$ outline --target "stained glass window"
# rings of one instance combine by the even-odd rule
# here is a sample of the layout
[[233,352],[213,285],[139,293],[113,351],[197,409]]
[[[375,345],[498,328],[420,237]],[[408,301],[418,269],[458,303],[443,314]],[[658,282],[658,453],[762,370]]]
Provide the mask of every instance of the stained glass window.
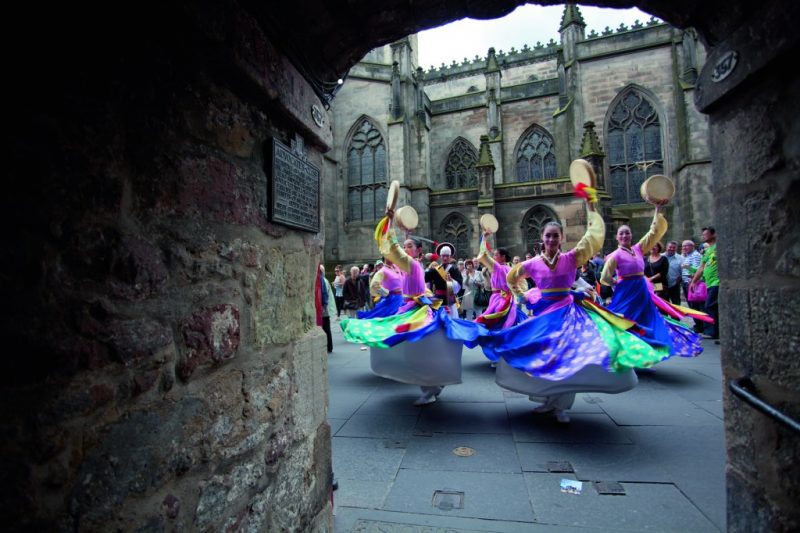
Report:
[[524,136],[518,147],[516,159],[517,169],[517,181],[521,182],[556,179],[556,161],[553,138],[547,131],[538,125],[534,125]]
[[348,221],[373,221],[383,216],[387,191],[386,150],[384,140],[381,134],[368,119],[362,119],[348,146],[347,162],[348,206]]
[[453,144],[448,155],[445,170],[446,186],[448,189],[467,188],[473,188],[477,186],[476,171],[475,165],[477,161],[477,154],[475,150],[469,142],[462,138],[458,138]]
[[634,88],[628,88],[623,92],[609,116],[606,139],[612,198],[613,204],[643,203],[639,190],[642,182],[648,177],[655,174],[664,174],[664,164],[662,152],[661,131],[659,116],[651,102],[639,91]]

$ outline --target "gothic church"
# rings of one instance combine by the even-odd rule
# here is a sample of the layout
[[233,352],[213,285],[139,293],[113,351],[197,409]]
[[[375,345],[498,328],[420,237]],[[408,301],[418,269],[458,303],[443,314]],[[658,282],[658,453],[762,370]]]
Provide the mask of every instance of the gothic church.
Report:
[[488,50],[488,55],[426,71],[418,66],[416,34],[374,50],[351,69],[331,108],[334,147],[326,156],[323,171],[325,263],[360,264],[378,258],[371,232],[383,213],[388,184],[394,179],[401,183],[400,205],[413,205],[421,221],[415,233],[429,239],[454,243],[457,257],[473,257],[477,252],[480,215],[491,212],[500,222],[496,245],[507,247],[514,256],[537,252],[543,223],[558,219],[565,229],[566,247],[572,247],[585,231],[585,214],[581,201],[574,197],[568,175],[569,163],[579,156],[591,162],[599,179],[601,211],[607,224],[606,254],[615,248],[614,233],[618,224],[629,223],[636,239],[648,229],[653,209],[640,198],[639,185],[651,174],[666,174],[675,181],[677,193],[666,213],[670,222],[669,239],[699,238],[700,228],[709,224],[711,167],[707,120],[694,107],[695,80],[706,56],[692,29],[683,31],[655,20],[589,34],[577,4],[566,4],[560,26],[560,41],[505,51]]

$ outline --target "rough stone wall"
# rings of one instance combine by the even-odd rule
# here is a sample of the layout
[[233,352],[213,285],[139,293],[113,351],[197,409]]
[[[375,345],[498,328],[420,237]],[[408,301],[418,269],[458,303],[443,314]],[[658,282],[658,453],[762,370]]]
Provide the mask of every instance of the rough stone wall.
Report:
[[387,149],[387,173],[390,172],[388,163],[395,155],[396,147],[390,144],[388,121],[391,96],[390,84],[359,79],[349,79],[343,86],[337,95],[332,111],[334,145],[329,154],[331,160],[327,165],[333,167],[329,172],[338,176],[335,182],[325,183],[336,190],[327,196],[336,200],[327,206],[335,211],[339,217],[330,221],[331,231],[326,233],[325,253],[326,259],[341,258],[362,264],[375,258],[376,254],[373,237],[375,221],[359,222],[346,222],[348,205],[347,192],[347,145],[350,140],[350,133],[358,120],[366,115],[381,132]]
[[[558,96],[548,96],[531,101],[517,101],[504,103],[502,109],[504,166],[502,177],[502,183],[516,183],[516,150],[518,142],[525,131],[533,125],[537,124],[547,130],[554,139],[556,138],[554,113],[558,108]],[[564,148],[556,145],[554,150],[558,151]]]
[[[796,98],[800,85],[797,72],[785,68],[784,58],[775,61],[750,84],[719,104],[710,117],[714,161],[714,209],[717,219],[719,271],[722,282],[720,300],[723,371],[727,380],[749,375],[756,386],[758,396],[796,419],[800,418],[800,331],[796,326],[800,318],[800,152]],[[797,435],[731,395],[726,386],[724,397],[726,431],[729,460],[727,473],[729,531],[796,531],[800,526],[800,448]],[[784,18],[784,12],[772,14]]]
[[476,87],[478,92],[484,93],[486,89],[486,78],[484,72],[481,71],[475,74],[467,76],[441,79],[430,73],[426,74],[425,83],[425,91],[431,100],[436,100],[466,94],[471,87]]
[[480,136],[486,134],[487,128],[487,110],[484,106],[459,112],[433,116],[431,120],[431,130],[429,134],[431,155],[431,187],[435,190],[446,189],[446,181],[444,171],[451,144],[459,137],[463,137],[473,145],[477,155],[480,144]]
[[19,106],[6,118],[16,131],[6,169],[13,184],[1,201],[13,257],[2,263],[2,298],[8,310],[2,330],[7,355],[2,360],[2,513],[5,527],[47,531],[175,530],[324,531],[332,529],[329,499],[331,467],[324,336],[315,324],[312,287],[323,235],[296,231],[268,222],[264,147],[270,135],[287,142],[299,131],[306,137],[309,160],[319,167],[327,131],[314,135],[308,109],[319,102],[298,74],[273,47],[252,17],[235,3],[163,6],[157,18],[135,6],[120,13],[133,30],[97,25],[94,18],[72,6],[36,37],[46,52],[11,66],[19,76],[13,99]]
[[557,77],[557,64],[555,59],[549,59],[511,68],[506,68],[502,70],[502,83],[504,87],[527,83],[531,81],[549,79]]

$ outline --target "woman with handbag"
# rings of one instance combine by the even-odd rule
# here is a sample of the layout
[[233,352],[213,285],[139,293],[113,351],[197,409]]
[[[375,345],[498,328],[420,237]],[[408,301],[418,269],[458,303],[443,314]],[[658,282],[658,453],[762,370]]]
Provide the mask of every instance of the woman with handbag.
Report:
[[[703,349],[698,335],[679,321],[682,316],[690,314],[694,316],[693,310],[670,304],[654,293],[645,272],[644,254],[649,253],[667,231],[668,225],[666,218],[660,213],[660,207],[667,202],[655,203],[654,217],[650,229],[635,245],[631,245],[632,235],[630,227],[626,225],[619,226],[616,236],[619,248],[607,256],[601,279],[602,284],[614,287],[614,293],[608,309],[636,322],[641,328],[637,334],[649,344],[657,349],[665,359],[671,356],[694,357],[700,354]],[[613,277],[616,272],[616,283]]]
[[472,258],[465,261],[465,271],[463,275],[463,279],[465,288],[465,293],[462,299],[461,308],[464,313],[464,318],[469,320],[475,318],[481,311],[485,307],[487,302],[483,301],[485,293],[483,289],[483,277],[481,273],[475,270]]
[[669,268],[669,260],[662,254],[663,246],[660,242],[656,242],[652,247],[645,263],[644,272],[645,277],[649,280],[652,285],[654,293],[663,299],[667,299],[667,279]]

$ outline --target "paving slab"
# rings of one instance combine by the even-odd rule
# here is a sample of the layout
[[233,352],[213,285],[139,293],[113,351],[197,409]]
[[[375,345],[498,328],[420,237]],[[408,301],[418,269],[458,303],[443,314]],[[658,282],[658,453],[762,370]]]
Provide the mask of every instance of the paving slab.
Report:
[[339,430],[336,436],[393,439],[409,438],[413,433],[419,415],[398,415],[387,413],[382,415],[364,415],[354,414]]
[[[444,516],[479,518],[497,520],[532,522],[534,517],[522,474],[484,473],[401,469],[385,502],[383,509],[408,513],[429,514]],[[433,505],[434,491],[455,491],[463,493],[463,508],[441,509]]]
[[523,471],[548,473],[548,463],[552,461],[568,461],[573,468],[577,479],[588,481],[606,480],[611,481],[652,482],[662,482],[669,481],[670,477],[661,463],[662,458],[651,453],[649,449],[633,444],[596,444],[588,443],[578,444],[556,443],[516,443],[519,458]]
[[[406,453],[401,464],[401,469],[454,471],[521,473],[521,467],[518,460],[514,442],[510,434],[499,435],[462,434],[435,434],[428,437],[417,436],[409,439]],[[471,455],[461,456],[454,453],[458,447],[458,453]]]
[[[424,407],[417,426],[419,430],[425,432],[458,433],[490,433],[509,434],[511,430],[509,424],[505,403],[452,402],[438,401]],[[441,396],[449,394],[446,387]]]
[[614,444],[632,443],[628,434],[607,415],[594,413],[584,414],[578,413],[570,414],[571,424],[559,424],[552,415],[532,413],[530,409],[522,411],[517,409],[515,404],[507,403],[509,414],[509,418],[515,442],[609,443]]
[[623,394],[617,395],[608,395],[600,406],[613,420],[616,424],[624,426],[640,426],[651,425],[674,426],[693,426],[716,425],[720,423],[719,419],[688,401],[670,390],[652,390],[636,388]]
[[[390,481],[394,480],[405,452],[405,448],[387,446],[388,442],[382,439],[375,439],[340,437],[332,437],[332,455],[334,475],[341,485],[342,481],[347,480],[378,481]],[[343,489],[343,493],[348,491]]]
[[334,520],[334,528],[336,532],[371,533],[505,533],[609,533],[617,530],[591,528],[577,528],[542,525],[533,523],[492,520],[395,512],[379,510],[341,507],[337,504]]
[[591,483],[583,483],[583,490],[579,495],[565,493],[560,490],[560,479],[575,479],[574,476],[559,474],[525,473],[524,476],[538,522],[560,526],[612,528],[621,531],[694,532],[717,532],[718,530],[674,485],[650,483],[622,483],[626,495],[600,495]]
[[348,420],[345,418],[328,418],[327,420],[331,428],[331,436],[335,436],[337,432],[344,424]]
[[[369,390],[348,389],[338,390],[334,393],[329,393],[328,417],[335,418],[349,419],[367,400],[373,391]],[[329,385],[329,388],[338,387],[335,385]]]
[[378,509],[382,507],[394,481],[369,481],[354,479],[337,479],[339,489],[334,494],[334,503],[336,507],[358,507]]

